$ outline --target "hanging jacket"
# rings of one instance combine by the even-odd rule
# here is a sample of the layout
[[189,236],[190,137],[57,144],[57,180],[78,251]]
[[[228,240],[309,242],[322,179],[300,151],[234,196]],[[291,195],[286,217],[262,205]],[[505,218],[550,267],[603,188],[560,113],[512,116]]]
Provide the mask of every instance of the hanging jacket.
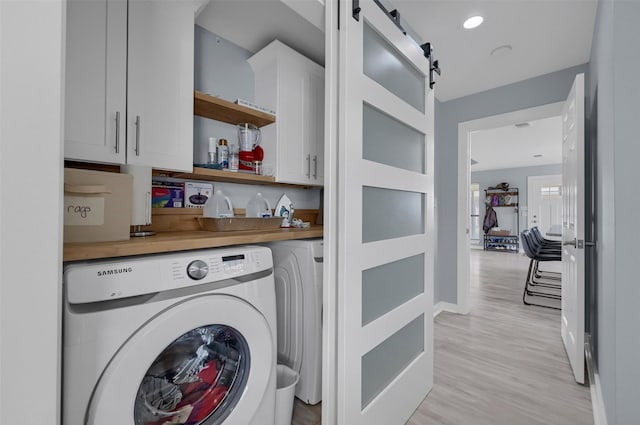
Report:
[[486,210],[483,226],[484,233],[487,234],[491,228],[499,226],[498,225],[498,223],[496,211],[490,206],[488,206]]

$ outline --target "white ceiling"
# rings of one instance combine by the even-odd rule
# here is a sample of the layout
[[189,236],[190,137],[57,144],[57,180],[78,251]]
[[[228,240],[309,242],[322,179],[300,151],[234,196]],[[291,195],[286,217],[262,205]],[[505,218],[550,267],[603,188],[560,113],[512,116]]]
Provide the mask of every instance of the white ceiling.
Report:
[[[440,60],[442,75],[436,79],[436,96],[441,102],[494,88],[584,63],[589,61],[597,4],[597,0],[388,0],[400,11],[402,19],[407,22],[421,43],[428,41],[433,43],[436,58]],[[315,15],[322,12],[321,0],[212,0],[197,18],[197,24],[252,52],[257,51],[276,38],[319,63],[324,65],[324,39],[321,20]],[[484,16],[484,23],[476,29],[464,30],[461,25],[465,19],[476,14]],[[512,50],[489,55],[494,48],[505,44],[512,45]],[[304,18],[292,9],[299,11],[314,9]]]
[[253,53],[257,52],[276,38],[318,63],[324,66],[324,32],[319,29],[286,5],[285,1],[297,1],[308,2],[315,5],[318,0],[211,0],[208,4],[196,18],[196,24],[212,32]]
[[[436,58],[440,60],[442,76],[436,79],[436,96],[441,102],[494,88],[584,63],[589,61],[597,4],[596,0],[480,0],[470,1],[448,0],[391,0],[421,39],[433,43]],[[463,21],[474,15],[484,16],[484,23],[476,29],[466,30],[462,28]],[[490,56],[492,49],[504,45],[511,45],[513,49],[509,52],[502,51]]]
[[[470,132],[470,157],[478,163],[471,165],[471,172],[499,169],[524,167],[540,165],[557,164],[562,163],[562,129],[560,116],[558,116],[529,122],[531,126],[519,127],[512,125],[486,130]],[[537,158],[532,155],[543,155]]]

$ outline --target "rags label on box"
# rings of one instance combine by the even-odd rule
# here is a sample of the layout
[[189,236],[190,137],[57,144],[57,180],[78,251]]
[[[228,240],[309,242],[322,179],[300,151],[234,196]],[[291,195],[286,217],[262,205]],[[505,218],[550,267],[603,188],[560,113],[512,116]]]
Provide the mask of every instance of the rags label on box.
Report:
[[64,199],[64,225],[71,226],[99,226],[104,224],[104,219],[105,201],[104,197],[70,196],[65,194]]

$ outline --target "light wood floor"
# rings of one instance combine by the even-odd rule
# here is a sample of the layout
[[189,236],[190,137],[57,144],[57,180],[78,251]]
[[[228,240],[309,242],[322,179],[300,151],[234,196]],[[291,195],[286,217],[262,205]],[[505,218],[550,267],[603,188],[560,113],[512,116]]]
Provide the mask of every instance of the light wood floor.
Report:
[[410,420],[407,425],[593,425],[589,388],[575,383],[562,343],[560,333],[560,315],[557,310],[523,305],[521,299],[528,259],[520,254],[478,251],[472,250],[472,269],[471,314],[463,316],[444,312],[436,317],[434,325],[434,388]]
[[[463,316],[444,312],[436,317],[434,325],[434,388],[406,425],[593,425],[589,388],[575,383],[562,344],[560,334],[560,316],[557,310],[522,305],[521,297],[528,259],[520,254],[471,250],[472,265],[471,314]],[[308,407],[296,400],[293,425],[320,425],[320,405]]]

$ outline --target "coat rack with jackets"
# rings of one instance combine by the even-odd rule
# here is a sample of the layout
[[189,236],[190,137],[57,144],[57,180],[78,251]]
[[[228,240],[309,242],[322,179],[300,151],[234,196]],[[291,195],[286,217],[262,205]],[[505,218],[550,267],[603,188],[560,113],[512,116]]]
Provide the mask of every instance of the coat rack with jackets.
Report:
[[[502,183],[496,187],[491,187],[485,190],[485,202],[486,206],[485,215],[483,223],[484,239],[484,249],[489,250],[515,252],[519,252],[519,192],[518,188],[509,188],[507,183]],[[498,227],[498,215],[503,226],[502,228]],[[514,213],[514,219],[508,220],[510,213]]]

